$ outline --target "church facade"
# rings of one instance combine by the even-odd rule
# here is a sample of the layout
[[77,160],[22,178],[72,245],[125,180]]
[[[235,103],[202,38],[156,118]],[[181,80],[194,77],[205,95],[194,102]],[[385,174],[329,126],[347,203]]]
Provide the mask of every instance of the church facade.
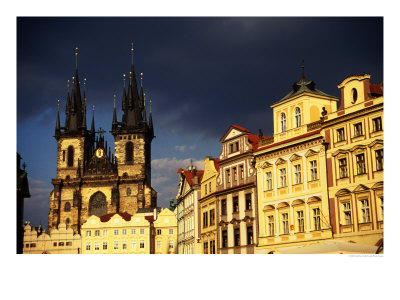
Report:
[[90,130],[86,124],[86,96],[85,91],[81,92],[77,67],[73,78],[72,90],[67,93],[65,116],[65,126],[60,126],[60,115],[58,111],[55,132],[55,138],[57,142],[57,175],[52,181],[54,188],[50,196],[50,208],[48,218],[48,229],[57,228],[60,223],[64,223],[80,234],[82,224],[92,215],[100,217],[107,214],[124,212],[134,215],[138,210],[155,208],[157,204],[157,193],[151,186],[151,143],[154,136],[153,122],[151,113],[147,116],[142,83],[139,91],[135,75],[133,60],[133,48],[132,53],[132,61],[128,89],[124,87],[122,95],[122,120],[118,122],[115,104],[111,128],[111,132],[114,138],[114,155],[104,138],[104,130],[95,131],[94,113]]

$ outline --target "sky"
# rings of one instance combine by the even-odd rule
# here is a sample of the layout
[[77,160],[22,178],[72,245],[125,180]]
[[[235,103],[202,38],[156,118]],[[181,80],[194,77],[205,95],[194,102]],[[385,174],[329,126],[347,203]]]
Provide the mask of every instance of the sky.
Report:
[[122,74],[129,72],[131,59],[130,43],[134,42],[134,62],[137,79],[143,71],[143,86],[147,100],[152,100],[152,112],[156,138],[152,141],[152,186],[158,193],[158,206],[169,207],[169,198],[175,198],[178,190],[177,168],[187,168],[191,160],[201,170],[205,156],[219,157],[221,149],[220,139],[232,124],[237,124],[257,134],[260,128],[266,136],[273,133],[272,110],[269,106],[290,92],[292,84],[300,79],[303,58],[306,78],[315,82],[318,89],[339,98],[337,84],[350,75],[357,73],[371,73],[371,83],[381,83],[383,79],[383,18],[365,17],[287,17],[196,17],[105,17],[65,18],[19,17],[17,23],[17,149],[26,164],[31,196],[25,202],[25,219],[32,223],[46,225],[49,206],[49,196],[52,189],[51,181],[56,175],[56,158],[57,144],[54,138],[58,99],[60,99],[60,117],[63,125],[67,84],[75,70],[75,47],[78,47],[78,67],[80,79],[87,78],[86,92],[88,109],[87,120],[89,125],[92,117],[91,107],[95,105],[95,125],[106,130],[105,139],[113,146],[113,138],[110,133],[113,109],[113,94],[117,96],[117,118],[121,119]]

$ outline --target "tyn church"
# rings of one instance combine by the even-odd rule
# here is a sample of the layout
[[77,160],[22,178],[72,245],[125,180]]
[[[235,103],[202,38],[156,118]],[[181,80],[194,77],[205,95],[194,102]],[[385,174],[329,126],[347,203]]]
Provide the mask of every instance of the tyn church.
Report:
[[126,212],[130,214],[155,208],[157,203],[157,193],[151,186],[151,144],[154,134],[151,110],[147,119],[143,88],[141,84],[139,93],[135,75],[132,52],[132,60],[128,90],[124,87],[122,97],[122,120],[118,123],[115,105],[111,127],[111,132],[114,137],[114,156],[104,139],[103,130],[95,131],[94,113],[90,130],[87,129],[86,116],[86,99],[85,90],[81,91],[77,66],[73,78],[71,95],[69,89],[67,94],[65,114],[65,126],[61,127],[59,112],[57,114],[55,137],[57,141],[57,176],[52,181],[54,188],[50,195],[50,208],[48,218],[48,229],[57,228],[58,224],[65,223],[79,233],[82,225],[90,215],[102,216],[109,213]]

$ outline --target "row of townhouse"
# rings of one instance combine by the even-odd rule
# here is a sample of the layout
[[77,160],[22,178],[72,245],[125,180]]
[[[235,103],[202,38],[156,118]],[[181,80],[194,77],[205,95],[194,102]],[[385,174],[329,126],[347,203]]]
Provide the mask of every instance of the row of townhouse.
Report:
[[72,228],[64,223],[60,223],[58,228],[54,228],[48,233],[33,228],[28,224],[25,225],[24,248],[23,253],[26,254],[173,254],[177,253],[177,219],[175,213],[166,208],[161,210],[155,209],[144,209],[133,215],[129,214],[125,212],[108,214],[98,217],[94,215],[90,216],[82,226],[81,234],[75,233]]
[[[204,170],[198,171],[191,165],[187,170],[179,169],[180,187],[177,197],[178,213],[178,235],[183,246],[190,239],[190,252],[178,247],[178,253],[367,253],[382,252],[383,246],[383,85],[370,84],[370,74],[357,74],[348,77],[337,86],[341,91],[341,99],[329,95],[317,89],[314,82],[306,79],[303,72],[301,79],[293,85],[292,91],[283,98],[272,105],[274,134],[270,136],[264,136],[261,131],[256,136],[243,127],[232,125],[221,139],[222,151],[218,158],[206,157]],[[196,172],[201,175],[194,180]]]

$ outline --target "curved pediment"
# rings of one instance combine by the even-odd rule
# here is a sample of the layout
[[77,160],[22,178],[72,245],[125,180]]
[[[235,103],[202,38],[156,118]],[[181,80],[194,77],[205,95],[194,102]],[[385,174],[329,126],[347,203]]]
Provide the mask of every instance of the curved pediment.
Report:
[[302,157],[296,154],[294,154],[288,159],[292,162],[298,160],[302,159],[300,158]]
[[340,190],[336,192],[335,196],[338,197],[347,195],[351,194],[351,191],[347,189],[340,189]]
[[278,209],[283,208],[289,207],[290,205],[286,202],[282,202],[278,204]]
[[317,196],[313,196],[309,198],[307,202],[307,203],[320,202],[321,200],[321,198]]
[[357,145],[355,146],[351,149],[349,150],[352,152],[359,150],[362,151],[366,150],[367,147],[363,145]]
[[266,168],[272,167],[273,165],[272,164],[268,162],[265,162],[261,164],[261,168],[265,169]]
[[303,205],[305,202],[304,201],[300,199],[297,199],[292,202],[292,206]]
[[383,190],[383,185],[384,185],[383,181],[381,181],[376,183],[370,188],[373,190]]
[[370,189],[366,186],[361,184],[357,186],[353,191],[354,193],[358,193],[366,191],[367,191]]
[[335,157],[341,154],[345,154],[349,153],[349,150],[346,150],[340,149],[336,151],[331,155],[334,157]]
[[264,205],[263,211],[266,211],[275,210],[275,206],[273,205],[266,205],[265,207]]
[[375,140],[368,145],[368,147],[373,148],[376,146],[382,146],[383,148],[383,140],[379,139]]

